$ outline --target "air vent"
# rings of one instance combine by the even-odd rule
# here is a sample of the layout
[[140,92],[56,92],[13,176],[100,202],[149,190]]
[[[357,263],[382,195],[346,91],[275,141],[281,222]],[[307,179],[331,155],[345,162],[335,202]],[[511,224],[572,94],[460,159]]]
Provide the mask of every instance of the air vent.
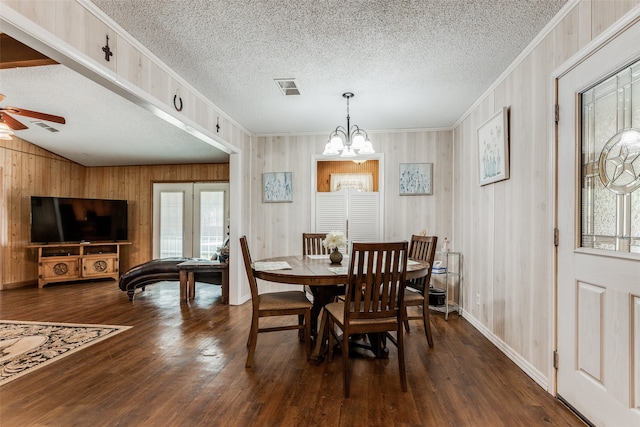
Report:
[[59,132],[59,130],[50,126],[47,124],[43,122],[31,122],[38,126],[53,133],[58,132]]
[[274,80],[282,92],[285,96],[296,95],[300,95],[300,92],[296,84],[295,79],[289,78],[285,79],[274,79]]

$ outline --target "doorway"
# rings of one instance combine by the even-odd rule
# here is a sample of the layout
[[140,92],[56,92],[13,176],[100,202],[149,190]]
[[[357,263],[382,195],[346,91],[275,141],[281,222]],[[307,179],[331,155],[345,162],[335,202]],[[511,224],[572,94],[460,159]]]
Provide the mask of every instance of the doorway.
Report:
[[[384,181],[379,178],[384,176],[384,154],[377,153],[372,156],[368,156],[366,162],[349,160],[328,160],[322,156],[314,156],[311,160],[311,170],[316,172],[312,175],[311,189],[312,195],[311,222],[314,232],[343,231],[349,242],[358,241],[364,242],[371,241],[380,241],[384,235]],[[332,175],[338,175],[347,179],[340,182],[345,185],[332,183]],[[370,175],[370,183],[365,183],[363,175]]]
[[223,244],[229,233],[229,183],[153,183],[153,259],[172,257],[193,257],[210,259]]

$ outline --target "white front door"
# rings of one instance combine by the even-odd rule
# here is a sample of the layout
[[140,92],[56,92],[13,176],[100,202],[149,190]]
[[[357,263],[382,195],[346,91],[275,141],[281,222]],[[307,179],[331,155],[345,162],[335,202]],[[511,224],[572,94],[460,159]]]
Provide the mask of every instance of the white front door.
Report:
[[182,257],[199,257],[209,259],[223,243],[228,234],[229,208],[229,185],[225,183],[155,183],[153,187],[154,196],[153,219],[153,258]]
[[636,140],[633,132],[621,133],[630,128],[640,128],[640,23],[636,23],[559,79],[558,84],[558,98],[560,117],[558,125],[558,224],[559,228],[557,302],[557,349],[558,353],[557,394],[596,426],[640,426],[640,139]]

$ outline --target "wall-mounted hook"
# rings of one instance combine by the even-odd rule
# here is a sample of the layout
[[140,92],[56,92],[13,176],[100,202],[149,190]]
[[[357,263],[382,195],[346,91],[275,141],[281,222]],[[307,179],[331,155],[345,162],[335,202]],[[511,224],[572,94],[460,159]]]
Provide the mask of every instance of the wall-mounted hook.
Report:
[[179,112],[181,112],[183,108],[183,104],[182,99],[180,96],[179,90],[176,90],[176,94],[174,95],[173,102],[174,108]]
[[217,121],[216,128],[217,133],[219,133],[220,129],[219,121],[219,117],[217,117]]
[[110,36],[106,35],[106,44],[103,48],[102,46],[102,50],[105,54],[105,59],[108,63],[110,61],[110,57],[114,55],[113,54],[109,46],[109,37]]

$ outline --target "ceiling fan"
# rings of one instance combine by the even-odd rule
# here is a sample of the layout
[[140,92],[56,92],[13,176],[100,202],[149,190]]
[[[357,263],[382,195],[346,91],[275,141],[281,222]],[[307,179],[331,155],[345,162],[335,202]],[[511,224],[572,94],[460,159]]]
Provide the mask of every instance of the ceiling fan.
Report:
[[[8,106],[0,106],[0,122],[2,122],[13,130],[23,130],[28,128],[28,127],[10,115],[15,115],[29,117],[41,120],[63,124],[67,123],[63,117],[34,111]],[[4,100],[5,96],[0,93],[0,102]]]

